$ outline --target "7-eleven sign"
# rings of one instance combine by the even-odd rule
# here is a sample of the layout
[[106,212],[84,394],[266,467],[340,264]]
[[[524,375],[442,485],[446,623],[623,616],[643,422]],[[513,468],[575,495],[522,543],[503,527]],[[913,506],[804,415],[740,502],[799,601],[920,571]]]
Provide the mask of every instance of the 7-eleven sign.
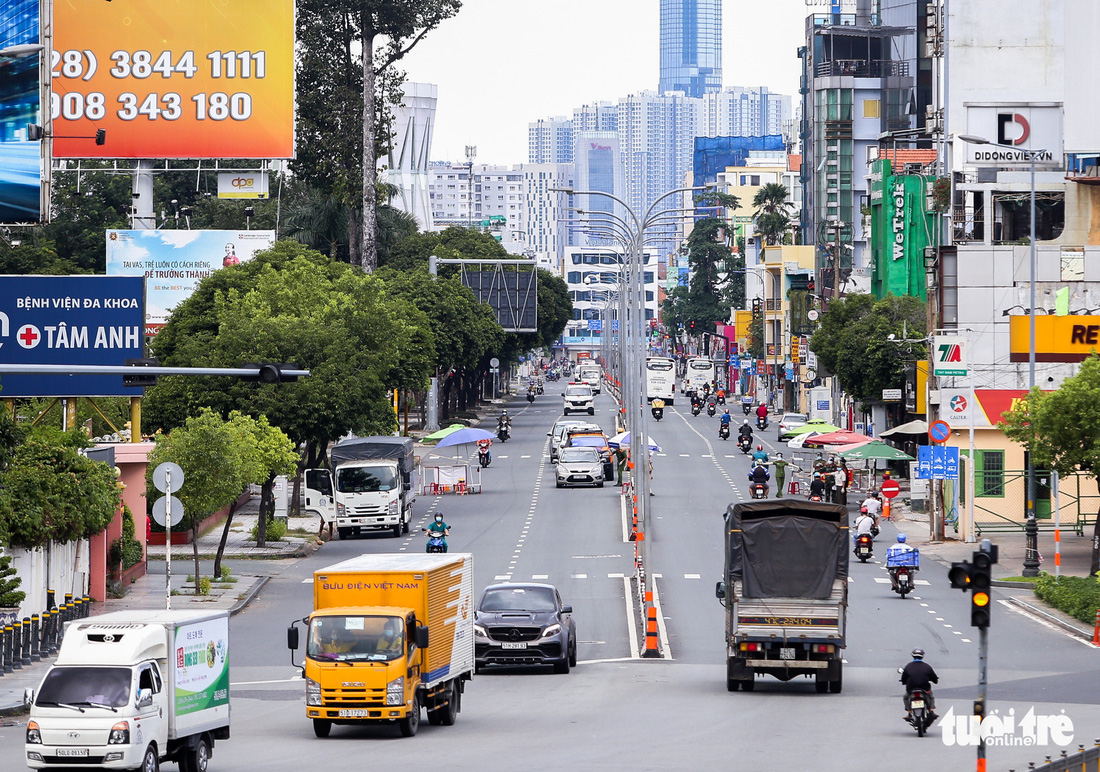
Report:
[[933,351],[934,375],[938,377],[947,376],[967,376],[968,370],[965,338],[954,336],[933,336]]

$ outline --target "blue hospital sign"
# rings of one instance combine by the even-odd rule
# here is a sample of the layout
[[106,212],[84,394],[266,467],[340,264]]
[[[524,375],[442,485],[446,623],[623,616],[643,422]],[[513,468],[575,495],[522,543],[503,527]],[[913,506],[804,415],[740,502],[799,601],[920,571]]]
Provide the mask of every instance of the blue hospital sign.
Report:
[[[81,365],[123,366],[126,359],[144,357],[144,279],[139,277],[77,276],[1,276],[0,285],[0,364]],[[30,397],[141,396],[142,388],[123,388],[121,375],[62,374],[0,374],[0,397]]]

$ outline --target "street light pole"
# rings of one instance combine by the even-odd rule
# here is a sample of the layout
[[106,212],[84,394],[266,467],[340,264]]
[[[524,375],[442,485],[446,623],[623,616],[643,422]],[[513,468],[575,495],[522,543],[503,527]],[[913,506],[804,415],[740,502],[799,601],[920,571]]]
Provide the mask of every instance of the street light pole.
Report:
[[[1029,393],[1035,389],[1036,333],[1036,265],[1037,261],[1036,242],[1036,161],[1041,155],[1047,153],[1046,149],[1025,149],[990,141],[983,137],[971,135],[960,135],[960,139],[972,144],[996,146],[1026,154],[1030,167],[1029,280],[1030,307],[1029,312]],[[1029,448],[1027,458],[1026,516],[1025,530],[1026,543],[1022,574],[1025,578],[1039,576],[1038,530],[1035,512],[1035,475],[1033,455]]]

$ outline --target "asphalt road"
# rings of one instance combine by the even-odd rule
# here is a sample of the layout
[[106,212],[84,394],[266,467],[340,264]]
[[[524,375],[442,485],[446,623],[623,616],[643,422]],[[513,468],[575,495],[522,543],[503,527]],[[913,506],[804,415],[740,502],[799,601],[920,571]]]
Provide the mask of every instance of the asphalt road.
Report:
[[[432,765],[458,769],[545,766],[591,770],[760,769],[864,770],[891,767],[925,770],[974,769],[975,749],[948,744],[938,726],[923,740],[903,721],[897,670],[918,645],[941,676],[939,713],[968,714],[976,693],[978,638],[969,624],[966,595],[948,588],[945,567],[928,560],[919,575],[916,595],[902,600],[891,592],[881,563],[852,564],[844,693],[817,695],[810,680],[760,680],[754,693],[727,693],[724,680],[723,610],[713,594],[722,567],[722,514],[729,503],[746,499],[748,458],[717,436],[718,421],[677,406],[650,430],[664,452],[654,458],[650,570],[656,573],[669,660],[639,660],[630,640],[636,624],[628,590],[634,547],[625,537],[617,489],[555,489],[545,435],[559,414],[559,399],[546,394],[531,405],[515,403],[512,441],[494,444],[494,464],[483,473],[484,494],[419,499],[415,513],[422,526],[439,509],[452,527],[451,550],[475,553],[475,584],[536,579],[555,583],[576,612],[580,664],[567,676],[547,670],[489,672],[468,683],[460,717],[453,728],[422,725],[417,738],[401,739],[395,728],[334,728],[331,738],[317,740],[304,713],[303,688],[285,648],[285,627],[311,610],[311,571],[363,552],[421,551],[424,537],[417,530],[402,539],[381,535],[328,543],[312,557],[282,564],[262,594],[245,612],[233,617],[233,740],[217,745],[211,768],[215,771],[344,768],[359,754],[373,765]],[[1098,650],[997,603],[990,638],[989,708],[1003,715],[1066,715],[1074,724],[1074,743],[1090,743],[1100,727]],[[1061,747],[989,747],[989,770],[1023,769]],[[18,769],[22,759],[21,728],[0,728],[0,769]],[[613,417],[610,398],[599,397],[597,419],[610,431]],[[875,550],[878,558],[897,531],[888,523]],[[765,445],[775,447],[775,427],[767,429]]]

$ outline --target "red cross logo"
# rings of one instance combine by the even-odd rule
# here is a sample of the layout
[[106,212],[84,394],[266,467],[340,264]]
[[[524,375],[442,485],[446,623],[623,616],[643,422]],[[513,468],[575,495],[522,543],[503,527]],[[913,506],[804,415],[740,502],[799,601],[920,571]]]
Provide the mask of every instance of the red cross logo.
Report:
[[41,339],[40,331],[34,325],[24,325],[19,331],[16,337],[20,346],[25,349],[31,349],[36,347]]

